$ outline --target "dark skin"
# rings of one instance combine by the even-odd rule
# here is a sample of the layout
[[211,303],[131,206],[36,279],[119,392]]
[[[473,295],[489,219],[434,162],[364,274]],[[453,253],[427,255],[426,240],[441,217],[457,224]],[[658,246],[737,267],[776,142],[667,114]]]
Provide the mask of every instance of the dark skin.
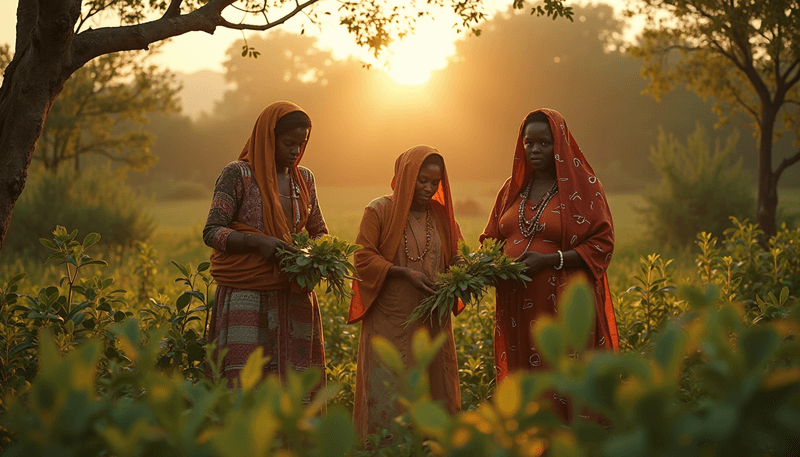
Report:
[[[529,166],[534,170],[533,177],[533,184],[528,199],[532,205],[538,202],[558,178],[557,175],[554,154],[554,139],[549,124],[545,122],[534,121],[526,125],[523,130],[523,143],[525,150],[525,156]],[[526,251],[516,259],[528,266],[526,273],[531,276],[549,267],[557,267],[561,261],[558,253],[544,254],[533,251]],[[563,268],[576,268],[585,267],[585,263],[576,250],[562,251],[563,257]]]
[[[418,175],[415,186],[415,192],[410,211],[414,216],[421,216],[426,212],[430,200],[437,191],[443,176],[443,166],[435,162],[424,162]],[[434,294],[433,286],[434,284],[424,273],[407,267],[401,267],[393,264],[389,269],[388,276],[393,277],[403,277],[407,280],[417,289],[427,295]]]
[[[308,140],[310,129],[302,127],[297,127],[277,137],[275,144],[275,157],[277,180],[280,195],[292,196],[291,181],[291,170],[305,146]],[[259,251],[268,262],[278,263],[277,253],[278,248],[289,251],[297,250],[289,243],[276,237],[259,234],[244,234],[235,231],[228,238],[229,249],[234,252]],[[293,221],[293,215],[292,198],[280,198],[282,208],[287,221]]]

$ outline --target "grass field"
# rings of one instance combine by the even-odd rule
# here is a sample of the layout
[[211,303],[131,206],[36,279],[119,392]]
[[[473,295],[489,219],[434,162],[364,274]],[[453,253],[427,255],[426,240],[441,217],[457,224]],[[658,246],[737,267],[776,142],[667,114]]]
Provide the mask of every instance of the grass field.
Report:
[[[318,197],[331,234],[351,241],[355,238],[364,207],[373,199],[391,192],[389,187],[371,186],[367,187],[318,187]],[[206,218],[211,198],[193,200],[171,201],[156,201],[150,209],[159,226],[157,235],[173,235],[179,232],[194,231],[199,235]],[[476,202],[478,210],[466,214],[457,212],[456,216],[466,240],[469,244],[474,244],[485,226],[489,212],[494,202],[500,184],[468,183],[453,183],[453,197],[456,204],[469,200]],[[608,194],[609,203],[614,219],[618,246],[622,247],[641,239],[642,228],[637,215],[633,208],[644,205],[644,199],[638,194],[630,193]]]

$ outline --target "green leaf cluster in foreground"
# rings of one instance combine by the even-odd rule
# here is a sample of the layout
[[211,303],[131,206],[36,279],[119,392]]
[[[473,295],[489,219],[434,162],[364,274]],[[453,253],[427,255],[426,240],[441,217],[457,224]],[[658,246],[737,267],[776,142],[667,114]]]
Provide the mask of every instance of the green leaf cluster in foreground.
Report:
[[291,280],[304,289],[312,290],[324,279],[327,284],[326,292],[334,295],[337,300],[348,299],[352,293],[348,284],[347,280],[355,280],[355,268],[348,258],[361,246],[352,244],[333,236],[326,235],[312,240],[306,232],[292,234],[292,241],[297,250],[293,251],[278,249],[280,257],[280,268]]
[[523,263],[517,262],[502,252],[503,243],[492,239],[487,239],[476,251],[472,251],[463,241],[459,242],[459,261],[457,265],[451,267],[448,272],[440,273],[434,286],[436,293],[424,299],[414,310],[405,323],[406,327],[421,318],[425,320],[432,319],[436,315],[441,325],[449,314],[457,298],[466,304],[479,303],[486,293],[489,287],[496,286],[499,280],[513,280],[523,284],[530,281],[529,277],[524,274],[526,267]]

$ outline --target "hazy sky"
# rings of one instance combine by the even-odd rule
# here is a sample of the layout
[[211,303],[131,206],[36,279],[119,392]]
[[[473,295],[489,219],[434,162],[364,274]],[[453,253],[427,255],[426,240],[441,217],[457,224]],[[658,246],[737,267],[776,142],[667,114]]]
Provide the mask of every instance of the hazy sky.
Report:
[[[454,53],[453,41],[460,37],[452,27],[456,17],[447,9],[436,13],[436,21],[427,20],[418,24],[416,34],[392,45],[384,61],[376,61],[369,53],[355,45],[350,34],[332,18],[323,27],[323,44],[333,50],[335,57],[354,56],[384,69],[396,81],[407,84],[420,84],[426,81],[431,71],[446,66],[448,57]],[[201,32],[193,32],[174,38],[163,47],[163,52],[155,60],[175,71],[191,73],[204,69],[208,69],[221,72],[226,50],[235,42],[242,43],[242,32],[218,28],[214,35]],[[0,0],[0,43],[14,43],[17,0]],[[307,22],[302,24],[305,19],[299,15],[280,27],[284,31],[298,33],[304,26],[306,34],[319,35],[319,28]],[[489,0],[487,4],[493,13],[506,10],[513,0]],[[606,0],[607,3],[620,5],[623,0]],[[259,32],[245,32],[248,37]],[[383,67],[388,61],[388,67]]]

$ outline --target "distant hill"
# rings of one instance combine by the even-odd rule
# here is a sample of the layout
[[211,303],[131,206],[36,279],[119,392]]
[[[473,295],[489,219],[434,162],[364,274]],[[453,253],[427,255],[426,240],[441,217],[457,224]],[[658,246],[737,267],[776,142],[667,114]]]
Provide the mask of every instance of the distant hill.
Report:
[[224,93],[228,88],[224,79],[224,74],[210,70],[203,70],[189,74],[176,72],[177,79],[184,85],[180,95],[183,113],[194,120],[198,119],[202,113],[211,114],[213,110],[214,103],[222,99]]

